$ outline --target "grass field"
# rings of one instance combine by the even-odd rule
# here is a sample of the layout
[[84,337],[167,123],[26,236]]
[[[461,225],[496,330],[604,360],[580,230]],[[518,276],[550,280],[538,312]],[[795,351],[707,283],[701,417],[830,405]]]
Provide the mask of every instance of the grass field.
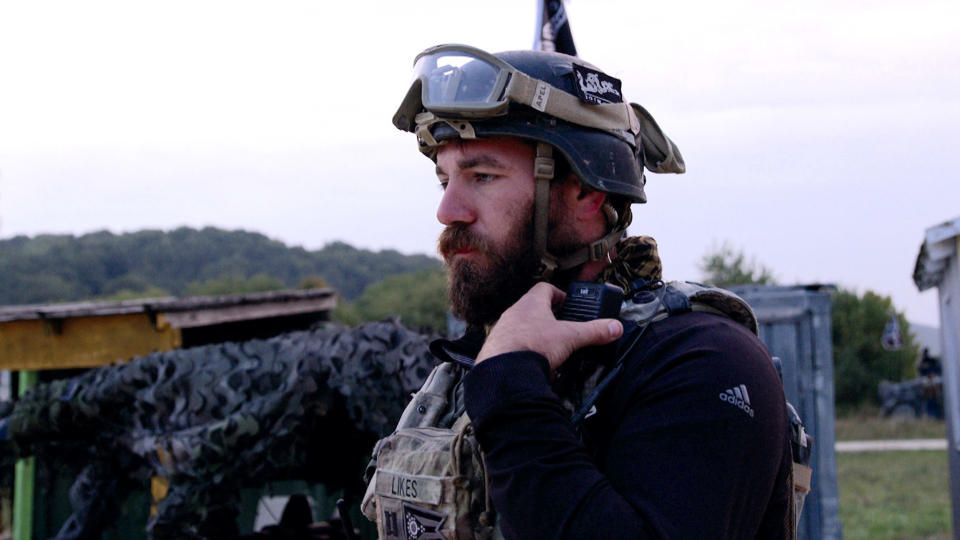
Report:
[[869,411],[836,419],[835,423],[836,437],[837,441],[852,440],[920,439],[946,438],[944,422],[928,419],[880,418],[873,411]]
[[[947,455],[945,451],[911,451],[903,452],[837,453],[838,483],[840,500],[839,511],[845,539],[951,539],[950,530],[951,517]],[[836,420],[837,440],[905,439],[920,438],[944,438],[944,422],[925,420],[880,419],[870,414],[865,414]]]
[[951,513],[947,469],[946,451],[912,451],[905,452],[844,453],[837,456],[840,503],[839,510],[845,539],[866,539],[950,538]]

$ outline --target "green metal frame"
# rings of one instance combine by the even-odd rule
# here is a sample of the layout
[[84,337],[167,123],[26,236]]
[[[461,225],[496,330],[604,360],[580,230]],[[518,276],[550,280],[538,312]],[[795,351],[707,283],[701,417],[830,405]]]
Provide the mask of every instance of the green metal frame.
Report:
[[[33,457],[18,459],[15,468],[15,475],[13,509],[13,540],[32,540],[35,478],[35,461]],[[37,384],[37,371],[21,371],[19,375],[18,396],[21,396]]]

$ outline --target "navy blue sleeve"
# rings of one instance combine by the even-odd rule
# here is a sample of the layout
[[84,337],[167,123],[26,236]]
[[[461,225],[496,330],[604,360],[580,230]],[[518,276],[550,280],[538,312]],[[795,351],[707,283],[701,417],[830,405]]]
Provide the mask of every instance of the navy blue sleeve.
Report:
[[485,456],[494,505],[500,516],[502,530],[507,538],[711,538],[776,537],[781,535],[789,497],[787,478],[790,462],[783,391],[765,348],[753,335],[723,317],[693,313],[666,319],[651,326],[627,361],[617,381],[597,404],[597,413],[586,420],[583,428],[592,443],[589,452],[569,420],[569,414],[549,387],[548,362],[535,352],[513,352],[488,359],[469,372],[464,382],[467,408]]

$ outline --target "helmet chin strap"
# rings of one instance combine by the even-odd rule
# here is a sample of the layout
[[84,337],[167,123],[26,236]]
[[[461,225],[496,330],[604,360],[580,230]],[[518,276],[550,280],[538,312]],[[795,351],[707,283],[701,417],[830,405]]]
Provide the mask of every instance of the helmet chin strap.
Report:
[[537,281],[550,281],[555,271],[573,268],[588,262],[606,258],[610,262],[609,252],[621,238],[633,217],[628,207],[623,216],[617,216],[616,211],[605,203],[604,210],[607,216],[608,226],[612,228],[605,236],[561,259],[547,252],[550,183],[555,173],[555,162],[552,156],[552,146],[538,141],[536,149],[536,156],[534,164],[535,191],[534,212],[534,250],[540,258],[540,265],[534,277]]
[[608,226],[612,228],[606,235],[569,255],[558,260],[557,270],[565,270],[579,266],[588,262],[604,259],[609,263],[613,263],[608,253],[613,249],[623,236],[626,229],[632,219],[632,215],[628,208],[623,219],[618,219],[616,213],[612,208],[608,208]]
[[555,170],[555,162],[552,156],[552,146],[538,141],[536,149],[536,157],[534,163],[535,193],[534,208],[534,248],[536,253],[540,258],[540,265],[534,277],[537,281],[549,281],[558,266],[557,258],[547,252],[550,183],[554,176]]

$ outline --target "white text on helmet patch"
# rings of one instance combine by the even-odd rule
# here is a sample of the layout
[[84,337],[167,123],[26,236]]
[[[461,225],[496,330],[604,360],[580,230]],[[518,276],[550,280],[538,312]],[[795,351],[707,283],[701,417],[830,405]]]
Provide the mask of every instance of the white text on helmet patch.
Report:
[[621,91],[621,81],[603,73],[574,63],[573,70],[575,81],[575,89],[583,102],[590,104],[617,103],[623,102]]
[[546,105],[550,90],[550,86],[546,83],[542,81],[538,81],[534,94],[531,105],[533,108],[541,112],[545,111]]

